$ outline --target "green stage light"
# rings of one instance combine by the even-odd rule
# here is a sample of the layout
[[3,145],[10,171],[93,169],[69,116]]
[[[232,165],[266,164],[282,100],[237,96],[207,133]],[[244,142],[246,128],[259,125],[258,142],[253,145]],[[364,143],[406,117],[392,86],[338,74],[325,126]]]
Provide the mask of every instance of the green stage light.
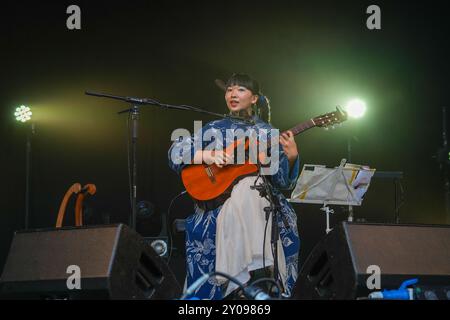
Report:
[[17,108],[16,107],[16,111],[14,114],[16,118],[17,121],[24,122],[31,120],[31,117],[32,113],[30,108],[23,105]]
[[355,118],[359,118],[363,116],[366,110],[366,106],[365,102],[359,99],[354,99],[350,101],[349,101],[346,106],[345,108],[349,116]]

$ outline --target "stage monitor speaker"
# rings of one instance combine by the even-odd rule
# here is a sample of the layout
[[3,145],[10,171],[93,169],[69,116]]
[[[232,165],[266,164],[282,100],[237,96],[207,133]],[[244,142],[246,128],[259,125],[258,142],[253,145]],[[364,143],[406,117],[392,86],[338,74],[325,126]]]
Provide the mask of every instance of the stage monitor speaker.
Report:
[[360,224],[343,222],[324,237],[314,248],[301,269],[292,297],[294,299],[355,299],[361,297],[367,297],[370,292],[379,290],[370,286],[376,283],[374,274],[380,269],[380,289],[398,289],[404,280],[418,277],[418,285],[441,286],[450,286],[450,226],[402,225],[370,224]]
[[[115,225],[21,231],[15,233],[7,260],[0,281],[0,293],[3,298],[58,299],[175,299],[181,297],[181,289],[173,274],[165,263],[144,240],[139,234],[125,225]],[[76,276],[79,280],[78,286]]]

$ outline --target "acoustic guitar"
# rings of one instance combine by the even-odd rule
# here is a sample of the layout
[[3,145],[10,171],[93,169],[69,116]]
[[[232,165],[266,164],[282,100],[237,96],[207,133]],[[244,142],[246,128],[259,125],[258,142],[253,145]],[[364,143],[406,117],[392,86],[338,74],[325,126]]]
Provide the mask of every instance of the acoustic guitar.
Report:
[[[181,173],[182,180],[187,192],[193,199],[201,201],[207,201],[215,199],[224,193],[238,179],[243,176],[253,174],[258,171],[258,165],[247,160],[242,164],[235,164],[227,165],[221,168],[213,164],[194,164],[186,166]],[[292,128],[283,132],[291,131],[295,136],[313,127],[321,127],[327,129],[346,120],[347,116],[346,112],[337,107],[335,112],[327,113],[311,119],[302,123],[298,124]],[[230,155],[234,154],[234,149],[244,141],[236,141],[225,148],[223,151]],[[248,139],[245,143],[245,149],[249,148]]]

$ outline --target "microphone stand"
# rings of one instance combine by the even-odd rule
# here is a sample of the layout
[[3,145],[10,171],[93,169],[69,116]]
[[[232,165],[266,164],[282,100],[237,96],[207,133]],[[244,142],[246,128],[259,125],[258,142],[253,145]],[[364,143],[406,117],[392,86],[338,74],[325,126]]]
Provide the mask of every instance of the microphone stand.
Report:
[[162,103],[154,99],[146,98],[127,97],[89,91],[85,91],[85,94],[90,96],[103,97],[123,101],[131,104],[133,107],[118,112],[118,114],[129,113],[131,117],[131,166],[132,170],[131,179],[131,207],[132,211],[129,223],[130,227],[134,230],[136,230],[137,211],[137,152],[138,130],[138,124],[140,111],[138,106],[156,106],[167,109],[184,110],[194,111],[194,112],[207,114],[223,118],[228,118],[247,121],[243,118],[231,115],[226,115],[208,111],[196,107],[185,105],[173,105]]
[[[258,161],[258,168],[259,173],[254,185],[250,187],[251,189],[258,190],[261,197],[265,198],[269,201],[270,205],[264,208],[265,215],[266,221],[270,218],[270,214],[272,214],[271,244],[273,249],[274,269],[274,278],[277,284],[283,283],[281,282],[278,264],[278,241],[280,237],[278,223],[278,215],[280,215],[280,208],[281,206],[278,199],[275,195],[272,185],[266,176],[261,174],[261,165]],[[290,228],[288,224],[283,218],[285,218],[281,215],[286,228]],[[263,183],[256,185],[257,180],[261,177]]]

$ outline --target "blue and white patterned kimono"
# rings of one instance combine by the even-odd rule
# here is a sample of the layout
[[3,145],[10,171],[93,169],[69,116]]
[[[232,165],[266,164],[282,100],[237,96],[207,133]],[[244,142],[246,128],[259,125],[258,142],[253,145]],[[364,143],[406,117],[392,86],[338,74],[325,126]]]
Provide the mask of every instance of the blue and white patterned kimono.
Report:
[[[283,250],[286,261],[286,283],[285,294],[290,295],[297,278],[298,268],[298,256],[300,244],[297,226],[297,215],[279,189],[290,189],[294,187],[299,174],[299,156],[290,171],[288,159],[279,144],[279,169],[276,174],[271,176],[271,181],[278,199],[281,205],[281,214],[278,222]],[[204,274],[215,271],[216,250],[215,252],[216,220],[222,206],[206,212],[195,205],[195,212],[186,219],[186,237],[187,287]],[[186,164],[177,164],[189,154],[193,160],[194,150],[194,141],[209,129],[220,130],[226,142],[226,129],[240,129],[245,130],[252,127],[257,133],[261,129],[269,130],[273,128],[256,116],[253,116],[254,126],[242,121],[228,118],[210,122],[192,137],[185,138],[181,137],[173,143],[168,153],[169,157],[169,166],[179,174]],[[222,299],[222,290],[215,278],[211,278],[192,295],[201,299]],[[211,140],[202,142],[201,148],[205,149]],[[288,224],[289,228],[285,227],[281,215]],[[180,157],[174,162],[171,157]]]

